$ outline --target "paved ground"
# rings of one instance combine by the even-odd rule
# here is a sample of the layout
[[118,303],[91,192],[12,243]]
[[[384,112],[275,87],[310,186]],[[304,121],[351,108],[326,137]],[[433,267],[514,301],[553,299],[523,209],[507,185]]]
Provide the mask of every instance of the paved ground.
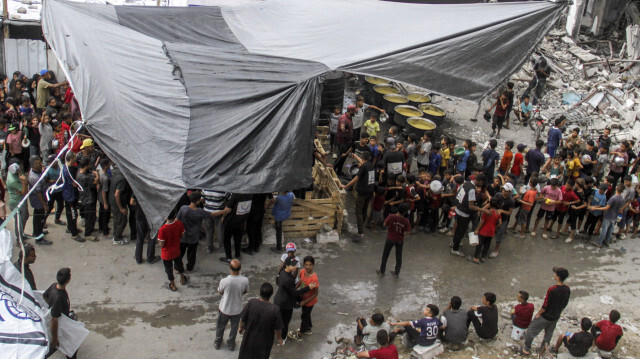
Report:
[[[408,237],[405,245],[403,270],[399,279],[376,277],[375,270],[379,264],[385,235],[368,233],[363,243],[355,244],[344,237],[339,244],[322,245],[305,243],[301,238],[296,240],[300,256],[313,255],[317,258],[316,268],[321,284],[318,304],[313,312],[314,334],[300,343],[289,343],[283,348],[274,349],[271,357],[328,358],[335,347],[334,337],[354,337],[354,319],[380,310],[386,317],[405,320],[418,317],[424,304],[434,303],[444,308],[451,295],[461,295],[464,307],[480,304],[482,293],[489,291],[496,293],[501,314],[499,339],[489,342],[480,341],[473,333],[465,351],[444,353],[441,358],[512,358],[508,310],[514,305],[517,290],[527,290],[538,309],[548,287],[553,284],[551,268],[559,265],[567,267],[571,274],[567,283],[572,287],[572,298],[556,333],[574,329],[582,315],[598,320],[615,308],[621,311],[625,334],[617,351],[619,357],[640,358],[640,310],[637,305],[640,294],[640,275],[637,270],[640,263],[640,245],[637,239],[618,242],[609,250],[598,250],[579,241],[566,245],[562,240],[516,239],[509,234],[499,257],[479,266],[448,254],[450,237],[419,234]],[[218,281],[227,274],[228,267],[218,262],[219,253],[208,255],[201,245],[198,254],[199,271],[193,274],[191,284],[174,293],[163,287],[167,281],[161,263],[137,265],[133,259],[134,245],[114,246],[109,240],[80,244],[72,241],[60,226],[49,224],[53,246],[37,248],[38,261],[32,266],[38,286],[43,289],[53,282],[58,268],[68,265],[72,270],[72,281],[68,288],[72,307],[92,332],[79,350],[79,358],[172,358],[186,355],[192,358],[236,358],[238,353],[213,350],[215,320],[220,297],[216,292]],[[244,275],[250,277],[251,289],[246,298],[255,297],[260,284],[265,281],[273,282],[279,258],[270,251],[264,250],[255,256],[242,258]],[[467,103],[446,101],[442,102],[455,118],[464,119],[448,126],[459,138],[481,136],[489,131],[489,124],[483,121],[472,123],[467,120],[475,115],[475,108]],[[504,132],[501,144],[508,139],[526,143],[530,140],[530,130],[516,129]],[[291,328],[300,325],[299,312],[295,312]],[[348,221],[356,222],[351,214]],[[392,255],[389,266],[395,263]]]
[[[344,239],[339,244],[319,245],[296,240],[301,256],[310,254],[317,257],[317,271],[321,282],[319,302],[313,312],[314,334],[300,343],[290,343],[273,351],[273,358],[282,358],[289,354],[310,358],[320,358],[331,352],[336,345],[326,343],[337,337],[353,337],[353,319],[378,311],[396,319],[416,318],[424,304],[434,303],[443,308],[452,294],[462,296],[464,307],[479,304],[483,291],[494,291],[497,295],[502,315],[500,340],[480,343],[473,334],[469,347],[472,352],[447,353],[441,357],[510,357],[505,353],[511,328],[504,316],[515,302],[516,291],[523,289],[531,293],[533,303],[539,308],[547,287],[553,284],[551,268],[556,265],[566,266],[571,274],[568,283],[573,289],[571,302],[565,313],[567,320],[559,325],[558,333],[576,328],[570,323],[585,314],[596,320],[615,307],[621,311],[626,330],[619,353],[639,358],[638,335],[640,312],[637,308],[640,274],[635,270],[640,262],[640,245],[637,239],[622,241],[605,252],[577,241],[568,245],[559,240],[517,239],[508,236],[500,257],[478,266],[448,254],[449,237],[419,234],[408,237],[405,247],[403,269],[399,279],[376,277],[375,270],[379,263],[384,238],[383,234],[368,234],[363,243],[356,244]],[[38,286],[43,289],[53,282],[57,268],[68,265],[72,270],[72,281],[69,286],[72,307],[92,332],[79,351],[82,358],[120,358],[133,356],[137,358],[166,358],[189,354],[192,359],[212,357],[233,358],[238,354],[226,350],[214,351],[212,343],[217,307],[220,297],[216,292],[217,283],[227,273],[227,266],[218,262],[219,253],[208,255],[202,245],[198,254],[199,272],[192,274],[192,284],[173,293],[163,287],[167,280],[161,263],[137,265],[133,257],[134,245],[115,246],[108,240],[82,244],[72,241],[60,226],[49,225],[53,246],[37,248],[38,259],[33,268]],[[243,273],[250,278],[251,289],[246,298],[255,297],[260,283],[273,280],[279,259],[272,252],[264,250],[255,256],[243,258]],[[293,327],[299,326],[299,311],[291,322]]]

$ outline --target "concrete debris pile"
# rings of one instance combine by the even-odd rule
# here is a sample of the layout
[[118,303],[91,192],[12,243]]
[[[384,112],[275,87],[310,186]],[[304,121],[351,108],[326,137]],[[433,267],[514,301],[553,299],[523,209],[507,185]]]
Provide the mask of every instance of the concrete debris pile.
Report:
[[[629,41],[616,42],[611,40],[600,40],[580,35],[576,41],[567,36],[563,29],[558,28],[551,31],[540,44],[533,57],[537,60],[544,57],[553,71],[547,83],[544,97],[542,101],[542,112],[546,117],[553,119],[562,113],[569,118],[567,128],[580,127],[582,136],[587,139],[596,139],[605,127],[611,127],[613,142],[617,143],[627,140],[637,140],[640,136],[640,75],[639,59],[626,59],[628,53],[625,49],[640,47],[640,43],[635,36],[629,36]],[[516,84],[516,94],[522,94],[533,76],[533,60],[523,66],[510,80]]]

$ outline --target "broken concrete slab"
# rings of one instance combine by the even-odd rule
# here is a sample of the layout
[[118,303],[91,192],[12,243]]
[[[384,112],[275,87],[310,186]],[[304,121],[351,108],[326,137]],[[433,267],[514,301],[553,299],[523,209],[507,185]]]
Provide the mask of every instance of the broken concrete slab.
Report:
[[569,52],[580,59],[583,62],[592,62],[599,59],[599,57],[593,54],[588,51],[576,46],[568,48],[568,52]]

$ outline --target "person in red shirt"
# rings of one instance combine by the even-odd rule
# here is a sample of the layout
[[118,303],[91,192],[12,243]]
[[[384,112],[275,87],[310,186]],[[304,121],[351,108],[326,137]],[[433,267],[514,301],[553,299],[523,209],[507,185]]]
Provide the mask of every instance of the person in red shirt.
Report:
[[609,315],[609,320],[603,320],[595,324],[592,328],[592,333],[595,338],[595,344],[598,349],[609,352],[614,350],[620,339],[623,335],[622,329],[619,325],[615,324],[621,317],[620,313],[616,310],[612,310]]
[[513,164],[511,168],[511,173],[518,177],[518,178],[522,176],[522,168],[524,161],[524,157],[523,153],[525,152],[526,146],[527,145],[522,144],[518,144],[517,147],[518,152],[514,155],[514,159]]
[[512,148],[513,150],[514,142],[512,141],[507,141],[505,145],[505,150],[499,165],[498,172],[500,174],[504,176],[509,170],[513,157]]
[[184,225],[180,221],[176,219],[177,212],[174,209],[169,215],[163,226],[159,230],[158,235],[158,239],[161,249],[161,255],[166,273],[170,282],[168,287],[172,291],[176,291],[177,289],[174,279],[173,270],[175,269],[180,275],[180,283],[183,285],[187,284],[189,278],[184,275],[184,268],[180,253],[180,241],[185,231]]
[[484,263],[484,258],[486,258],[488,254],[493,236],[495,235],[496,228],[500,227],[502,223],[501,215],[498,211],[502,204],[500,199],[494,196],[490,201],[490,209],[484,209],[478,226],[474,233],[479,236],[479,244],[476,246],[474,256],[473,258],[469,257],[469,260],[476,264]]
[[529,326],[532,320],[534,312],[534,306],[532,303],[528,303],[529,293],[525,291],[519,291],[517,298],[519,304],[515,306],[512,312],[512,322],[515,327],[522,329],[527,329]]
[[303,260],[304,267],[300,272],[299,277],[300,279],[297,284],[297,288],[303,288],[310,285],[311,283],[315,283],[315,288],[307,292],[302,294],[302,299],[299,304],[301,308],[301,322],[299,331],[296,334],[297,338],[301,338],[301,334],[312,335],[312,328],[311,313],[315,304],[317,303],[319,281],[317,274],[314,270],[315,260],[313,256],[306,256]]
[[[503,126],[503,122],[505,121],[507,109],[509,106],[508,94],[505,92],[503,92],[493,105],[485,112],[489,113],[495,106],[495,111],[493,116],[492,129],[493,131],[490,135],[490,137],[496,136],[498,140],[500,137],[500,132]],[[496,132],[496,127],[497,129],[497,135]]]
[[395,345],[389,343],[389,335],[386,330],[382,329],[377,332],[376,339],[381,348],[374,350],[368,351],[364,351],[357,353],[356,358],[365,358],[388,359],[397,359],[399,358],[397,349]]
[[387,228],[387,237],[384,248],[380,268],[375,272],[381,277],[385,276],[386,265],[391,249],[395,247],[396,261],[395,270],[392,274],[394,278],[398,278],[402,264],[402,252],[405,234],[410,233],[411,229],[409,221],[405,216],[409,210],[409,205],[406,203],[401,203],[398,207],[398,213],[393,213],[393,207],[391,213],[385,220],[384,224]]

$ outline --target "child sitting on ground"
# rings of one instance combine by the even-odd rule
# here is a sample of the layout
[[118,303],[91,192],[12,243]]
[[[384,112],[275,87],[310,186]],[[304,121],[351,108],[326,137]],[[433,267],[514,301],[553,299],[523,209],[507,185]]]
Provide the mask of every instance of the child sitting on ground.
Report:
[[428,304],[423,311],[424,318],[418,320],[390,323],[389,324],[393,326],[401,326],[404,328],[397,328],[393,331],[396,335],[406,332],[413,347],[415,345],[428,347],[435,343],[438,337],[439,330],[443,330],[445,328],[437,317],[439,310],[437,306],[433,304]]
[[558,339],[554,347],[550,349],[550,352],[557,355],[560,348],[563,343],[573,357],[582,357],[587,354],[593,342],[593,335],[589,331],[593,325],[589,318],[582,318],[581,323],[581,327],[582,331],[575,333],[567,332],[558,336]]
[[368,323],[364,318],[357,318],[357,334],[354,338],[354,343],[357,345],[364,345],[366,350],[373,350],[378,348],[376,339],[376,335],[379,330],[383,330],[390,331],[390,325],[384,321],[384,316],[379,313],[373,314]]
[[376,340],[380,348],[376,350],[364,351],[357,353],[357,358],[387,358],[398,359],[398,354],[397,349],[395,345],[391,344],[392,338],[386,330],[379,330],[376,334]]
[[620,313],[616,310],[612,310],[609,315],[609,320],[603,320],[595,324],[591,330],[591,332],[595,338],[594,346],[603,351],[610,352],[614,350],[623,335],[622,329],[619,325],[615,324],[621,317]]
[[534,311],[534,306],[532,303],[528,303],[529,294],[525,291],[519,291],[517,297],[517,301],[520,303],[514,307],[511,311],[511,315],[512,321],[517,338],[514,338],[514,333],[512,333],[512,339],[517,340],[521,340],[523,337],[526,330],[529,326],[532,320],[533,315]]

